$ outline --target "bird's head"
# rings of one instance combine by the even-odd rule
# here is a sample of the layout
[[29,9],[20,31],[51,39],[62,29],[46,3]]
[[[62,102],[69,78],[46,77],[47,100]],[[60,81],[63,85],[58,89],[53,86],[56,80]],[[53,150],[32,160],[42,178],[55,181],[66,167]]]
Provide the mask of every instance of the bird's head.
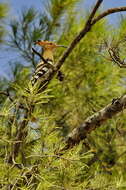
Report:
[[53,42],[45,41],[43,41],[39,40],[35,42],[35,46],[36,45],[42,46],[45,50],[52,50],[52,51],[59,47],[64,47],[65,48],[67,47],[63,45],[59,45]]

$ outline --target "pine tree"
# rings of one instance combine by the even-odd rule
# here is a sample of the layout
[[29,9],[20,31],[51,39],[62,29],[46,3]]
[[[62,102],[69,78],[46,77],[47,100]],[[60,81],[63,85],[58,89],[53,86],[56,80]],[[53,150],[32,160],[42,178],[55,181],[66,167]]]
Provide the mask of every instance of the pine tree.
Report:
[[[29,62],[28,66],[23,65],[22,60],[18,63],[14,63],[13,74],[13,81],[9,81],[4,87],[4,98],[1,99],[0,106],[0,133],[1,137],[0,144],[0,162],[1,166],[0,177],[0,189],[25,189],[36,190],[67,189],[71,190],[92,189],[109,189],[125,189],[125,120],[125,112],[105,123],[102,127],[97,129],[87,136],[87,138],[69,150],[65,151],[61,154],[60,150],[64,147],[65,142],[64,140],[72,129],[77,127],[89,116],[96,112],[107,104],[112,99],[125,93],[125,70],[120,68],[109,59],[109,54],[105,45],[113,46],[123,39],[125,45],[125,18],[122,18],[118,29],[110,27],[107,20],[103,20],[95,25],[85,38],[76,47],[63,65],[62,70],[65,76],[62,82],[58,81],[56,77],[52,80],[45,91],[38,93],[37,86],[32,86],[29,81],[35,67],[38,62],[38,58],[32,51],[33,42],[39,39],[48,40],[54,40],[58,43],[68,45],[82,28],[89,15],[77,22],[75,21],[83,15],[78,15],[77,6],[81,6],[80,2],[68,0],[50,0],[45,6],[45,13],[38,15],[37,11],[31,8],[22,12],[21,20],[16,20],[11,22],[11,35],[9,41],[10,48],[12,48],[20,54],[25,62]],[[125,57],[125,48],[120,44],[121,52],[121,58]],[[60,56],[63,50],[58,50],[55,55],[55,61]],[[116,32],[116,40],[114,37]]]

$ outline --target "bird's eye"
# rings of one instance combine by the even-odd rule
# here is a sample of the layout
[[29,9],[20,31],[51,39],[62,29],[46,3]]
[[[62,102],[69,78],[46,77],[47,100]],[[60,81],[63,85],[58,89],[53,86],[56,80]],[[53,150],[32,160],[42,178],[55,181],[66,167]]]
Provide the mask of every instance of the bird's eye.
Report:
[[48,43],[51,45],[52,45],[52,43]]

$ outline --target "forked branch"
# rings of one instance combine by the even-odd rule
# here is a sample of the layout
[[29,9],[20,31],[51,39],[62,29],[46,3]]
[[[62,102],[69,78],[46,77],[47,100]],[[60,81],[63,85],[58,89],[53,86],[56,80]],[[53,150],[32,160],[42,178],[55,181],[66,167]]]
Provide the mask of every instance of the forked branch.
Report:
[[100,14],[95,18],[94,17],[96,12],[103,1],[104,0],[99,0],[94,7],[94,8],[91,13],[84,27],[74,39],[71,43],[67,49],[58,61],[56,67],[56,71],[59,70],[59,69],[62,65],[66,59],[78,43],[79,43],[82,38],[84,38],[87,33],[91,30],[93,25],[94,25],[99,21],[105,17],[109,15],[114,13],[126,11],[126,7],[120,7],[109,9]]
[[92,21],[98,9],[103,1],[104,0],[98,0],[95,5],[91,13],[90,14],[88,19],[85,25],[84,26],[84,27],[77,35],[70,44],[66,51],[65,51],[61,57],[58,61],[56,65],[56,71],[58,71],[63,64],[66,59],[70,54],[75,47],[86,34],[91,30],[92,26]]

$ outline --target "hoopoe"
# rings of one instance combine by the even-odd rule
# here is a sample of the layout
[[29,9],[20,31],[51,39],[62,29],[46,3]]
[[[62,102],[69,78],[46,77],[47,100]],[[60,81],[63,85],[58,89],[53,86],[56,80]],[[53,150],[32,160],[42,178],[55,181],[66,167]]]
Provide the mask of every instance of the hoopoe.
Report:
[[38,41],[34,43],[43,47],[43,53],[42,55],[46,62],[46,63],[43,61],[42,61],[39,63],[38,64],[32,77],[31,82],[33,86],[37,81],[43,77],[46,72],[48,72],[49,69],[53,67],[54,59],[54,55],[53,57],[54,51],[55,49],[59,47],[66,47],[62,45],[58,45],[52,42],[46,41],[42,41],[38,40]]

